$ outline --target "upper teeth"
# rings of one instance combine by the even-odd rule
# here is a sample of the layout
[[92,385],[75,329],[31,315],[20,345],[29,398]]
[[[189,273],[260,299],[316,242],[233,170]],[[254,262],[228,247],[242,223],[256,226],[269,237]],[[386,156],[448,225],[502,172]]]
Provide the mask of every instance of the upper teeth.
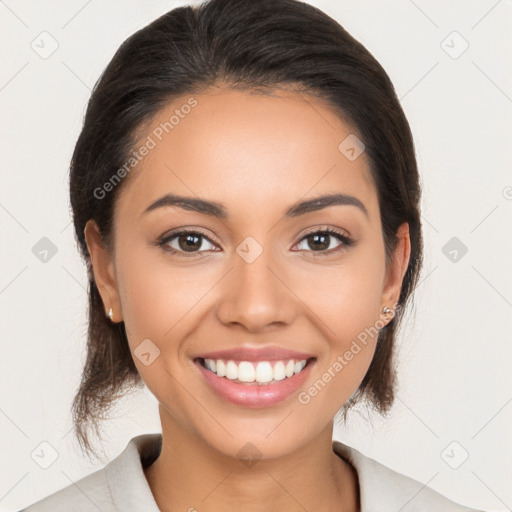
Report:
[[251,362],[245,361],[238,363],[231,360],[226,362],[220,359],[204,359],[205,366],[220,377],[225,377],[231,380],[238,380],[242,382],[251,382],[266,383],[273,380],[278,381],[301,372],[306,365],[306,360],[275,361],[273,368],[270,361]]

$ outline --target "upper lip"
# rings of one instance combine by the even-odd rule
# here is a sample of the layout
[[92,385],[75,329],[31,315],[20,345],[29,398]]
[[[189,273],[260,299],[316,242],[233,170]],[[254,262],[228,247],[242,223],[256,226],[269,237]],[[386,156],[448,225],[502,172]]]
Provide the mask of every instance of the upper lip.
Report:
[[230,349],[219,350],[201,354],[195,358],[212,359],[236,360],[245,361],[263,361],[286,360],[294,359],[295,360],[306,360],[315,357],[311,354],[292,350],[277,346],[259,347],[261,348],[251,347],[238,347]]

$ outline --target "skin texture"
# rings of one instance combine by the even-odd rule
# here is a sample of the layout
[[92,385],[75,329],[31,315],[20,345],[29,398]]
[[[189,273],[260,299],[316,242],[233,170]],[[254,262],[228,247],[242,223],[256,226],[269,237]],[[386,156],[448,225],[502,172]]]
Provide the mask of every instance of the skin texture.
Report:
[[[332,452],[333,417],[363,380],[375,351],[376,336],[306,405],[299,403],[296,393],[272,407],[253,409],[229,404],[210,389],[192,359],[203,352],[240,346],[259,347],[274,345],[314,354],[317,359],[301,391],[306,390],[346,352],[359,333],[383,319],[382,308],[396,305],[410,252],[407,223],[398,230],[399,243],[390,264],[386,266],[378,201],[365,153],[352,162],[337,149],[341,141],[355,131],[318,99],[288,91],[265,95],[219,88],[194,96],[198,103],[132,171],[116,202],[114,253],[100,245],[96,224],[90,220],[85,231],[96,281],[107,311],[111,305],[115,322],[124,321],[132,353],[143,340],[150,339],[161,353],[148,367],[133,358],[145,383],[158,400],[163,436],[162,455],[144,472],[161,511],[182,511],[194,507],[200,511],[358,510],[358,480],[353,467]],[[176,207],[165,207],[143,214],[148,205],[168,192],[224,203],[229,218],[221,219]],[[295,202],[334,192],[353,195],[363,203],[368,213],[352,205],[336,205],[285,220],[284,213]],[[184,226],[209,236],[189,258],[178,238],[167,243],[186,255],[171,254],[155,244],[159,237]],[[331,235],[323,249],[309,243],[306,234],[336,227],[355,241],[348,247]],[[162,110],[141,134],[141,141],[190,98],[184,95]],[[248,235],[255,239],[264,252],[249,264],[235,250]],[[262,453],[260,461],[248,468],[236,455],[250,441]]]

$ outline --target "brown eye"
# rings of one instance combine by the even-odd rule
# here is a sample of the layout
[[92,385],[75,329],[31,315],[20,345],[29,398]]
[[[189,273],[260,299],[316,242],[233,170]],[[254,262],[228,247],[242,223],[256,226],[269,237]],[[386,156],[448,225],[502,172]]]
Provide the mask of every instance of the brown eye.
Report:
[[331,236],[327,234],[313,234],[309,235],[305,238],[307,241],[309,246],[315,250],[325,250],[329,249]]
[[[342,249],[347,246],[352,245],[352,241],[349,237],[342,233],[331,229],[325,229],[323,230],[309,233],[301,239],[298,245],[300,250],[310,250],[313,252],[331,252]],[[304,243],[308,246],[305,248],[301,248],[300,245]]]
[[183,255],[192,255],[205,252],[209,249],[207,245],[205,250],[205,243],[215,247],[211,241],[204,235],[195,231],[182,231],[176,232],[164,237],[158,244],[166,251],[173,253],[179,253]]
[[188,252],[201,249],[202,244],[202,237],[197,235],[191,234],[185,234],[177,237],[178,246],[182,250]]

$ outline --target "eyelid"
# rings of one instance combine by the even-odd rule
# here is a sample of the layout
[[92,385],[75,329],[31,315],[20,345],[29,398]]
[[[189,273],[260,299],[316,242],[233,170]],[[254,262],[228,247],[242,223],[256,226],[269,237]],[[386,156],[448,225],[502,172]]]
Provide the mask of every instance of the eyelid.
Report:
[[159,237],[158,241],[162,241],[173,237],[177,235],[190,233],[193,234],[199,234],[213,244],[218,245],[218,243],[214,241],[212,236],[206,233],[206,231],[201,228],[193,227],[189,227],[185,226],[171,230]]
[[303,238],[311,234],[319,232],[333,232],[346,237],[350,239],[352,238],[350,234],[347,230],[327,225],[318,225],[308,229],[300,236],[299,241]]

